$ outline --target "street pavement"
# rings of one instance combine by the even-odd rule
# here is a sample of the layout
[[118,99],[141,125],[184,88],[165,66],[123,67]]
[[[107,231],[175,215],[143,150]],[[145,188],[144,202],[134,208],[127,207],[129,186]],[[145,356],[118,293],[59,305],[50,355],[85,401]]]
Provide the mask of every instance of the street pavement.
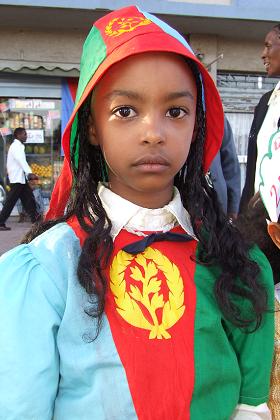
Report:
[[1,255],[5,252],[18,245],[23,237],[31,227],[31,222],[18,223],[18,216],[12,216],[7,220],[6,224],[8,227],[12,227],[10,231],[0,231],[0,255]]

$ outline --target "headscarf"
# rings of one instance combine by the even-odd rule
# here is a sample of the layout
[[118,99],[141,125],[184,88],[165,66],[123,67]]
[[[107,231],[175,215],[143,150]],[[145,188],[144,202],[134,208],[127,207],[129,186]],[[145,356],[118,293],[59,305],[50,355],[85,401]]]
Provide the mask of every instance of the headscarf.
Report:
[[[223,134],[223,110],[219,95],[211,76],[203,65],[196,57],[186,40],[174,29],[156,17],[134,6],[130,6],[111,12],[95,22],[85,41],[81,58],[80,75],[74,109],[65,129],[62,142],[65,156],[63,167],[53,191],[49,210],[46,217],[48,219],[59,217],[63,215],[71,192],[73,180],[70,157],[77,131],[77,112],[97,83],[110,67],[124,59],[133,55],[146,52],[172,52],[190,59],[195,62],[200,72],[203,92],[203,104],[206,116],[206,134],[204,147],[203,166],[204,172],[208,170],[210,164],[220,147]],[[79,144],[77,144],[75,155],[75,165],[78,161]]]

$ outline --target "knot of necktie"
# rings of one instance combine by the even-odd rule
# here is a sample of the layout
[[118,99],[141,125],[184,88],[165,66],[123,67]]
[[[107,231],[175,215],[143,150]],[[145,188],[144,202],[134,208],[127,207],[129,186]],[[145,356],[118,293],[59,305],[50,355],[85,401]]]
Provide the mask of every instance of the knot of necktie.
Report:
[[186,234],[187,233],[183,234],[172,232],[161,232],[157,233],[153,233],[148,235],[142,239],[129,244],[122,248],[125,252],[135,255],[145,251],[145,250],[148,246],[154,242],[165,241],[185,242],[193,240],[193,239],[190,235]]

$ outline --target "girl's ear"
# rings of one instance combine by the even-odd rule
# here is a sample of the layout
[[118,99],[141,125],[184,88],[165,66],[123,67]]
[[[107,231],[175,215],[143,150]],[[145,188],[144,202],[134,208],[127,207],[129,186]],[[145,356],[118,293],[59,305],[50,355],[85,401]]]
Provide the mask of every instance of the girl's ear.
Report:
[[267,226],[268,233],[271,238],[276,246],[280,249],[280,224],[275,222],[270,222]]
[[94,145],[98,145],[98,142],[96,132],[95,123],[94,125],[94,120],[91,114],[89,115],[88,124],[88,136],[90,144]]

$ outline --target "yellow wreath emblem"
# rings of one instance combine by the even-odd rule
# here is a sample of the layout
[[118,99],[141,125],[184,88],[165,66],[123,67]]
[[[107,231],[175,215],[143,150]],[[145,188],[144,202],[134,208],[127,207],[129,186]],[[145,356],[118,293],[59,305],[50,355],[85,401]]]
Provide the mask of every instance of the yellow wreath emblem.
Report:
[[140,26],[148,25],[152,23],[150,19],[139,17],[132,17],[128,18],[116,18],[112,19],[106,27],[105,30],[105,34],[108,36],[112,36],[116,37],[121,35],[124,33],[133,31],[135,29]]
[[[185,310],[183,281],[177,266],[172,262],[158,250],[148,247],[142,254],[138,254],[136,257],[121,250],[114,258],[110,270],[110,287],[115,299],[117,311],[125,321],[134,326],[140,328],[150,330],[149,339],[168,339],[172,337],[167,330],[171,328],[182,316]],[[131,285],[130,291],[126,291],[125,270],[134,258],[137,263],[142,267],[142,270],[136,266],[130,268],[131,272],[131,278],[142,283],[142,293],[137,286]],[[166,278],[167,285],[169,290],[169,300],[164,302],[163,295],[159,293],[161,285],[161,281],[157,279],[158,270],[162,271]],[[137,302],[141,303],[147,310],[151,317],[152,323],[146,318]],[[155,311],[162,307],[162,318],[160,322]]]

